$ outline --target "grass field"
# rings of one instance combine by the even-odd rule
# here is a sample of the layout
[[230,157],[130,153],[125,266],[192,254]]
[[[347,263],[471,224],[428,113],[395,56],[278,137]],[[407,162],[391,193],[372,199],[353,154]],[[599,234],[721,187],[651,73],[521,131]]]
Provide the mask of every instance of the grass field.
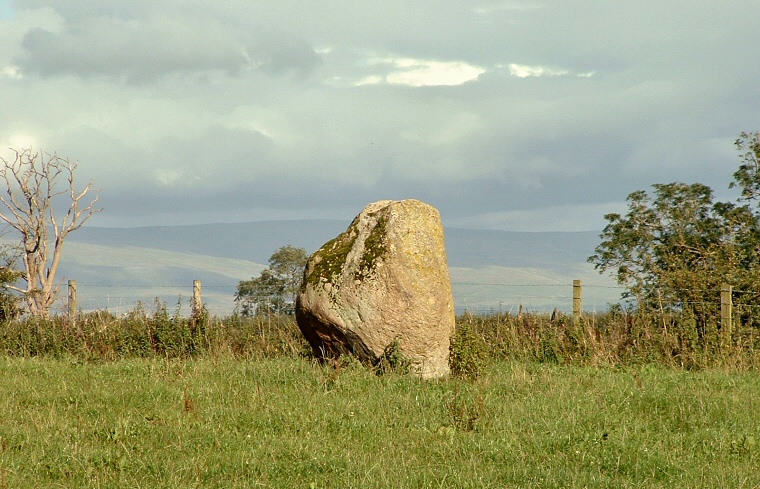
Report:
[[760,379],[756,372],[730,372],[712,369],[694,372],[654,366],[606,367],[575,366],[518,361],[489,361],[479,379],[470,383],[455,379],[431,382],[394,374],[377,375],[361,365],[349,364],[337,369],[292,356],[260,359],[210,355],[191,359],[131,358],[105,362],[84,362],[69,358],[0,358],[0,471],[2,488],[59,487],[225,487],[327,488],[644,487],[760,487]]

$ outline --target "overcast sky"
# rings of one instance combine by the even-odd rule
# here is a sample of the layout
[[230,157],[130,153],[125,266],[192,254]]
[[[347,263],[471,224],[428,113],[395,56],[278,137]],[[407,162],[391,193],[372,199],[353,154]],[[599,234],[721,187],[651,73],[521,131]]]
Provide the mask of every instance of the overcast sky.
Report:
[[311,1],[133,0],[113,3],[102,0],[0,0],[0,148],[31,146],[78,160],[80,182],[94,179],[104,210],[90,222],[102,226],[162,225],[300,218],[352,219],[367,203],[382,199],[418,198],[439,208],[447,226],[533,231],[602,229],[604,213],[624,210],[624,199],[631,191],[670,181],[705,182],[722,198],[739,161],[733,143],[741,131],[760,131],[760,3],[756,0],[723,2],[694,0],[580,1]]

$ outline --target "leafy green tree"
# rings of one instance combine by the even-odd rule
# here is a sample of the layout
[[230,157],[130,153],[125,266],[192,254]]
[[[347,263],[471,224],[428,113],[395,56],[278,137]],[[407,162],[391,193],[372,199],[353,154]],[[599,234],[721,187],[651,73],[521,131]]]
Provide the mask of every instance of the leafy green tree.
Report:
[[600,236],[603,240],[589,260],[600,273],[611,271],[619,284],[627,288],[624,297],[635,299],[639,308],[671,309],[690,312],[703,321],[714,315],[721,283],[728,283],[747,292],[735,297],[736,304],[757,302],[760,285],[760,232],[758,228],[758,216],[746,202],[760,197],[760,173],[757,165],[760,146],[757,133],[750,135],[743,133],[736,147],[744,151],[742,165],[735,175],[735,182],[731,185],[742,188],[741,202],[714,202],[712,189],[702,184],[669,183],[653,185],[653,195],[641,190],[628,195],[628,212],[624,215],[614,213],[604,216],[608,223]]
[[302,280],[305,266],[308,259],[308,255],[305,249],[286,245],[274,252],[269,259],[269,269],[274,277],[278,280],[282,281],[283,287],[282,293],[287,300],[294,301]]
[[305,249],[286,245],[273,253],[269,259],[269,267],[263,270],[260,276],[249,280],[239,282],[235,297],[240,313],[245,316],[250,316],[258,314],[279,314],[292,312],[293,303],[302,279],[303,272],[308,256]]
[[[15,285],[18,281],[23,279],[23,273],[18,269],[17,264],[22,253],[18,243],[5,243],[0,244],[0,323],[4,323],[21,315],[21,304],[23,297],[16,289]],[[0,238],[3,238],[9,230],[6,226],[0,229]]]
[[730,184],[730,188],[737,187],[741,189],[742,200],[751,201],[760,199],[760,132],[750,133],[743,132],[735,142],[735,145],[740,153],[740,158],[743,162],[733,176],[735,181]]
[[0,259],[5,262],[0,268],[0,324],[20,316],[21,311],[20,304],[21,297],[12,290],[13,285],[22,277],[22,273],[14,268],[13,264],[15,261],[11,253],[12,247],[0,248]]

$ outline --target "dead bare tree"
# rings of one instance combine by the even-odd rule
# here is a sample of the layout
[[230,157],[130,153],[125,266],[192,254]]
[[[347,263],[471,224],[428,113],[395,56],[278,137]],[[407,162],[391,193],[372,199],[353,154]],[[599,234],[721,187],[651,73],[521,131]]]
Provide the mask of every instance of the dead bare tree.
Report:
[[[50,309],[56,298],[60,284],[55,282],[65,239],[69,233],[78,229],[95,213],[101,210],[94,207],[98,199],[97,195],[84,207],[83,201],[92,190],[92,180],[81,191],[76,189],[74,179],[77,162],[72,163],[69,159],[30,149],[12,150],[15,157],[7,159],[0,157],[0,174],[7,184],[7,195],[0,195],[0,201],[6,209],[0,208],[0,219],[20,234],[19,254],[24,266],[20,277],[27,283],[25,288],[13,285],[12,289],[23,294],[29,311],[33,316],[48,317]],[[67,188],[58,190],[56,186],[62,178],[66,180]],[[60,220],[55,212],[66,209]]]

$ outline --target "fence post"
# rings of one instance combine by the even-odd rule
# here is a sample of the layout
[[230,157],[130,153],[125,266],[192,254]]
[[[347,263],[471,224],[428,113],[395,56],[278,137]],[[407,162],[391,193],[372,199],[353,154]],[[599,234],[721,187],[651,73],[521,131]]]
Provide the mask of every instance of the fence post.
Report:
[[582,313],[582,280],[573,280],[573,320],[576,324],[580,320]]
[[721,306],[721,329],[729,340],[731,336],[732,322],[732,286],[724,283],[721,286],[720,302]]
[[202,285],[201,280],[193,280],[193,297],[191,307],[192,311],[191,311],[193,318],[199,318],[202,311],[203,304],[202,303]]
[[68,318],[70,326],[74,327],[76,323],[77,307],[77,284],[76,280],[68,280]]

